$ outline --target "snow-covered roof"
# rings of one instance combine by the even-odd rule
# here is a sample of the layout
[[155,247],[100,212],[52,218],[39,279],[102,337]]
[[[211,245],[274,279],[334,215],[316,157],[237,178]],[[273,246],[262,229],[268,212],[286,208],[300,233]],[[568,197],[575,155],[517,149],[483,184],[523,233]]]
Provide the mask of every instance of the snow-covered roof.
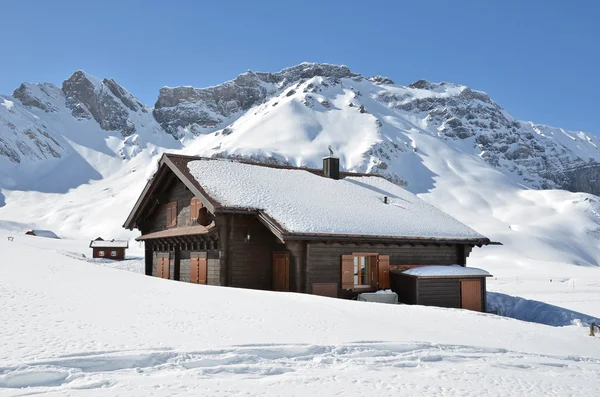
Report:
[[[290,234],[323,234],[444,239],[486,239],[485,237],[447,214],[420,199],[397,185],[377,176],[347,176],[339,180],[327,178],[307,170],[264,166],[225,160],[199,159],[187,163],[190,174],[211,198],[224,207],[257,210],[269,217]],[[388,204],[384,203],[384,197],[388,197]]]
[[90,244],[91,249],[92,248],[128,248],[128,240],[93,240]]
[[32,234],[36,236],[41,237],[52,238],[59,239],[59,237],[53,232],[49,230],[33,229],[35,230],[31,230],[28,232],[26,233]]
[[441,266],[434,265],[430,266],[423,266],[410,269],[403,272],[403,274],[420,277],[452,277],[475,276],[480,276],[484,277],[491,276],[488,272],[482,269],[470,267],[465,267],[458,265],[443,265]]

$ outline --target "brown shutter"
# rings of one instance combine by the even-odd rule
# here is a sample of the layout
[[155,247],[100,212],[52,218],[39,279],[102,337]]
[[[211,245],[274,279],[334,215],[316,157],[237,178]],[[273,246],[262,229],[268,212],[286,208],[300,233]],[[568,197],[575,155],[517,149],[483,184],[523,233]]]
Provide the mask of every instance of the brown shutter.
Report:
[[390,257],[386,255],[378,255],[378,285],[379,289],[390,289]]
[[192,283],[196,283],[196,285],[199,281],[199,259],[197,255],[192,254],[191,258],[190,259],[190,282]]
[[164,273],[164,277],[162,278],[169,279],[170,279],[170,259],[169,254],[166,254],[164,260],[163,258],[164,264],[163,271]]
[[157,264],[157,276],[162,278],[169,279],[170,277],[170,263],[169,254],[167,253],[160,253],[159,255],[158,253]]
[[170,203],[171,205],[171,222],[170,227],[171,225],[173,227],[177,225],[177,202]]
[[197,221],[199,208],[198,204],[199,202],[198,198],[194,198],[191,199],[190,206],[190,224],[194,225]]
[[207,284],[207,258],[198,258],[198,283],[201,284]]
[[346,290],[354,288],[354,255],[342,255],[341,264],[341,288]]

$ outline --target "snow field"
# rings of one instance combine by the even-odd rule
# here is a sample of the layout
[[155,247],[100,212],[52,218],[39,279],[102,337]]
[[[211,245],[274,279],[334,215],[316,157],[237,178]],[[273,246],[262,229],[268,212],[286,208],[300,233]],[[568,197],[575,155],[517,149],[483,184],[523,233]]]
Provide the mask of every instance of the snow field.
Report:
[[[586,328],[576,326],[552,327],[464,310],[346,301],[292,293],[281,293],[185,284],[99,266],[76,255],[76,245],[84,247],[84,241],[63,240],[55,252],[49,239],[19,236],[9,243],[6,232],[0,232],[0,249],[9,260],[0,264],[0,328],[4,330],[0,345],[0,395],[15,396],[25,393],[48,393],[52,395],[196,395],[200,392],[218,396],[237,394],[302,396],[310,393],[360,395],[375,393],[379,395],[509,395],[595,395],[600,379],[600,339],[588,337]],[[63,248],[72,247],[65,256]]]

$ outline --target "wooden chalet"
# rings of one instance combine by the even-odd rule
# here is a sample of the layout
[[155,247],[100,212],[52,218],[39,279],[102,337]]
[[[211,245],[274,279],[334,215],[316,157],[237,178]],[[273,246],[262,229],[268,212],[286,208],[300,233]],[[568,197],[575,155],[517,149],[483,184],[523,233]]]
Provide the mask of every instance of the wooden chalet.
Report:
[[99,237],[90,242],[90,248],[92,248],[92,258],[99,258],[115,260],[125,260],[125,253],[128,246],[128,240],[105,240]]
[[465,264],[473,247],[490,244],[490,240],[396,185],[377,175],[339,172],[339,158],[325,157],[323,170],[299,168],[169,154],[164,154],[159,161],[158,170],[145,187],[123,226],[128,229],[138,228],[142,235],[136,240],[145,242],[145,271],[147,275],[200,284],[305,293],[351,299],[360,293],[390,288],[390,271],[404,266]]

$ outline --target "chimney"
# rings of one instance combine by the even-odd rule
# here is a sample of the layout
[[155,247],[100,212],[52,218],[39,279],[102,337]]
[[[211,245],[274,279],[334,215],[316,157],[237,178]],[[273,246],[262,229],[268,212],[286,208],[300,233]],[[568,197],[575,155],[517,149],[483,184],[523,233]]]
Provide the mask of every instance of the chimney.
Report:
[[340,179],[339,162],[339,158],[331,156],[323,158],[323,175],[328,178],[335,179]]

